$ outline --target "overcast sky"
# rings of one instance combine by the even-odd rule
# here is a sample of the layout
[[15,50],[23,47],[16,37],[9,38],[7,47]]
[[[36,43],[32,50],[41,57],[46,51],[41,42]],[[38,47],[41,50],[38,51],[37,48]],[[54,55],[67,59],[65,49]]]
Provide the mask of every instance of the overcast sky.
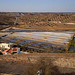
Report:
[[75,12],[75,0],[0,0],[0,12]]

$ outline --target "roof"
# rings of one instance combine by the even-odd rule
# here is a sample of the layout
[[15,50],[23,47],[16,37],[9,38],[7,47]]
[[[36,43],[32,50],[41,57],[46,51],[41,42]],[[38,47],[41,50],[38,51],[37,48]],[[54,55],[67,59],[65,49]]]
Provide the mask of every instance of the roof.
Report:
[[11,53],[12,53],[13,49],[10,49],[6,52]]
[[12,48],[14,49],[8,49],[3,51],[2,53],[6,53],[7,52],[11,54],[13,52],[17,52],[18,49],[16,48]]
[[6,50],[1,53],[4,53],[8,51],[9,49]]
[[13,51],[17,51],[18,49],[17,48],[13,48]]

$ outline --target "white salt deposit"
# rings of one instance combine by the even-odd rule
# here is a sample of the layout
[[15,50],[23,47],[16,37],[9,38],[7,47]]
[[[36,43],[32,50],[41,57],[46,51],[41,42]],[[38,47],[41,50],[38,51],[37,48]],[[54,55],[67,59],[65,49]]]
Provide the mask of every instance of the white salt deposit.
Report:
[[70,33],[60,32],[14,32],[16,33],[9,35],[11,36],[19,38],[31,39],[37,41],[44,41],[53,42],[64,43],[68,43],[69,39],[71,39],[71,38],[73,34],[74,33]]

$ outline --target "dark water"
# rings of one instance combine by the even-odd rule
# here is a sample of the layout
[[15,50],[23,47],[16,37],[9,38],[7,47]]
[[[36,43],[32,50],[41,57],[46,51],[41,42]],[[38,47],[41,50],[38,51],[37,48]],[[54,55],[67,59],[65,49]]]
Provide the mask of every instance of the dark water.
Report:
[[[70,51],[71,51],[75,50],[75,46],[71,46],[69,50]],[[74,38],[74,43],[75,41],[75,36]]]
[[[42,31],[42,30],[38,29],[10,29],[5,31],[39,31],[37,32]],[[47,31],[45,30],[43,30],[43,31]]]
[[75,46],[71,46],[69,50],[70,51],[74,51],[75,50]]

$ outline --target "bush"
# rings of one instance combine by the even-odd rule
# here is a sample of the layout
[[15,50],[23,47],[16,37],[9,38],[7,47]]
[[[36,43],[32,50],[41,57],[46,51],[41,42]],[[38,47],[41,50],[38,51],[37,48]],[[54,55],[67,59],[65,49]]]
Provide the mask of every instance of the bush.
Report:
[[31,67],[30,67],[26,70],[24,70],[26,71],[21,74],[24,75],[37,75],[37,72],[40,71],[41,73],[41,75],[59,75],[60,74],[57,67],[55,65],[54,67],[50,59],[42,58],[40,58],[37,62],[32,64]]
[[74,51],[73,52],[75,52],[75,44],[74,35],[70,41],[69,39],[69,43],[66,49],[68,52],[71,48],[74,49],[70,51]]

